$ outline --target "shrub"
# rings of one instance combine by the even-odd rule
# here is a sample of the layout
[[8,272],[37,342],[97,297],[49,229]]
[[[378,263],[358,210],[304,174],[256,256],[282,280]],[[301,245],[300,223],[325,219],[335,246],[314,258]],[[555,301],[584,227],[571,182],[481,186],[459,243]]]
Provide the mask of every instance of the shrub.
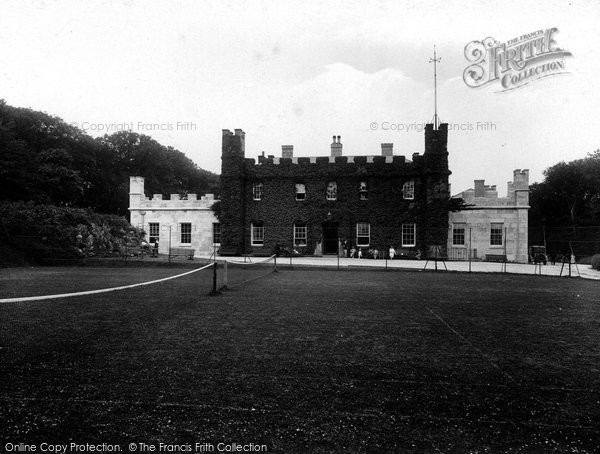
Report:
[[[65,207],[18,202],[0,202],[0,241],[14,252],[20,252],[23,262],[43,262],[49,259],[72,259],[81,257],[85,254],[97,256],[109,255],[127,245],[138,244],[143,236],[142,231],[130,225],[127,220],[119,216],[98,214],[88,209]],[[0,261],[16,263],[14,259],[4,261],[0,256]]]
[[593,256],[591,260],[591,265],[593,269],[598,270],[600,271],[600,254],[597,254]]

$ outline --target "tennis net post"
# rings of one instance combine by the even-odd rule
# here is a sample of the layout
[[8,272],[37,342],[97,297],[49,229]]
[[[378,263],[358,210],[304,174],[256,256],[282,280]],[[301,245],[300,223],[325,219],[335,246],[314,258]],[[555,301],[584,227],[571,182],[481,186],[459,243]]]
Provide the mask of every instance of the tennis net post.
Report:
[[213,263],[213,282],[212,289],[208,295],[215,296],[220,294],[220,292],[217,288],[217,264],[216,259]]

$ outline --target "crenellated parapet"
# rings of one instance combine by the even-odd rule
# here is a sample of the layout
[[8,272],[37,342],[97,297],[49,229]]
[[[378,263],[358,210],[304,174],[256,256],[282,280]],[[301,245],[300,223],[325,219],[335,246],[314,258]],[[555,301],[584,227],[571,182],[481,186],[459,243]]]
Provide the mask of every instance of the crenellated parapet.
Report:
[[427,172],[424,157],[415,153],[410,161],[404,156],[355,156],[321,157],[317,156],[307,157],[281,158],[260,156],[257,163],[254,159],[246,158],[244,162],[244,174],[246,178],[277,178],[294,177],[299,178],[320,176],[348,178],[361,172],[373,177],[400,176],[422,176]]
[[144,191],[144,178],[139,176],[130,176],[130,200],[129,209],[132,210],[210,210],[216,200],[213,194],[208,194],[201,196],[199,200],[196,194],[189,194],[185,197],[181,197],[180,194],[170,194],[169,198],[165,198],[162,194],[155,194],[150,197],[146,197]]
[[[306,227],[306,249],[317,250],[324,234],[323,220],[335,224],[339,235],[356,241],[357,223],[368,223],[373,226],[373,243],[380,247],[392,244],[407,243],[406,233],[403,240],[401,228],[391,229],[392,225],[427,225],[430,233],[420,227],[416,231],[414,241],[421,247],[431,244],[441,244],[446,241],[448,218],[448,180],[447,123],[435,129],[429,124],[426,130],[424,151],[410,156],[394,155],[392,143],[381,143],[381,154],[357,155],[345,155],[341,136],[333,135],[329,155],[297,157],[293,145],[282,145],[280,158],[263,153],[255,159],[245,157],[243,131],[223,130],[220,220],[223,226],[222,237],[223,249],[231,253],[247,253],[255,248],[269,249],[276,245],[290,242],[290,233],[298,222]],[[264,230],[268,232],[264,238],[255,239],[254,234],[261,236]]]

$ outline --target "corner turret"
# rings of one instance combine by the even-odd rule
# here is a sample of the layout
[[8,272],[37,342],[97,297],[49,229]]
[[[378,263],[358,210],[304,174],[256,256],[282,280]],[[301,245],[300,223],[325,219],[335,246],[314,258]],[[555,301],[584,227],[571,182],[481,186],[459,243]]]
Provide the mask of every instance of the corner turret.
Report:
[[246,246],[244,228],[245,198],[245,176],[244,172],[245,152],[245,134],[243,130],[236,128],[234,133],[225,128],[222,132],[222,160],[221,183],[221,213],[219,221],[222,226],[221,245],[222,252],[237,254],[246,253]]

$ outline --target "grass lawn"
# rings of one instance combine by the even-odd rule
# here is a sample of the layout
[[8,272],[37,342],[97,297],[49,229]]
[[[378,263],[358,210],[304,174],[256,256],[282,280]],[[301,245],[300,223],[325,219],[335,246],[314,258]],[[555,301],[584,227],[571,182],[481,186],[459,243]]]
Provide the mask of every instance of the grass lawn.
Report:
[[[207,297],[211,276],[202,272],[160,284],[106,294],[38,302],[0,304],[0,449],[7,443],[71,442],[119,443],[125,453],[129,443],[211,443],[266,444],[269,452],[596,452],[600,451],[600,288],[598,282],[576,279],[507,275],[418,272],[283,270],[237,286],[217,297]],[[31,269],[31,279],[22,278],[23,294],[41,294],[122,285],[166,276],[190,269],[50,269]],[[7,279],[4,269],[0,283],[0,297],[15,297],[15,279]]]

